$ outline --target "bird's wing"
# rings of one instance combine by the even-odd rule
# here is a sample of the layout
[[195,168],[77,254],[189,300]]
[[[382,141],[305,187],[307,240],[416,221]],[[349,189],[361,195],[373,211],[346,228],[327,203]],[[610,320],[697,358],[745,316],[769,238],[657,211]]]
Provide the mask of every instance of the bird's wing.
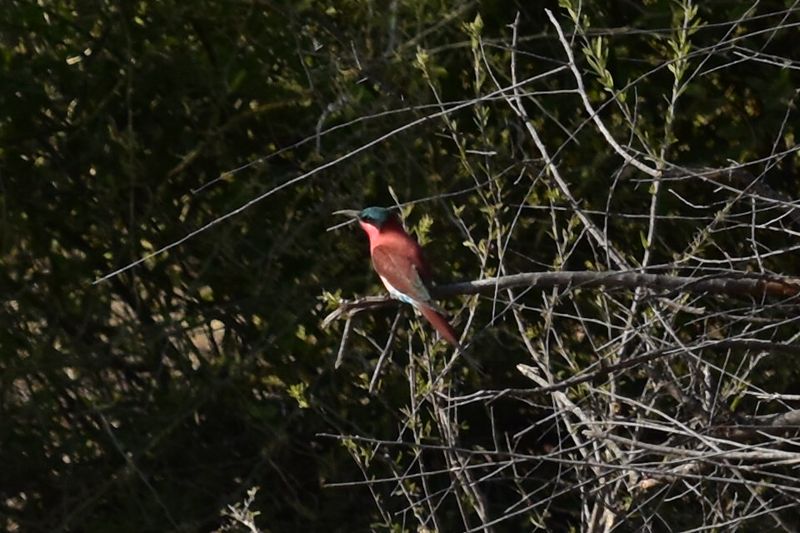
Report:
[[455,331],[432,300],[424,280],[428,272],[427,268],[418,251],[413,255],[405,254],[392,247],[384,245],[379,245],[372,250],[372,259],[375,270],[380,275],[390,292],[397,291],[411,300],[406,303],[412,303],[446,340],[460,351],[462,350]]
[[376,272],[396,290],[416,301],[431,306],[431,297],[420,273],[420,268],[425,268],[421,265],[417,266],[411,256],[397,251],[387,246],[379,245],[372,250],[372,261]]

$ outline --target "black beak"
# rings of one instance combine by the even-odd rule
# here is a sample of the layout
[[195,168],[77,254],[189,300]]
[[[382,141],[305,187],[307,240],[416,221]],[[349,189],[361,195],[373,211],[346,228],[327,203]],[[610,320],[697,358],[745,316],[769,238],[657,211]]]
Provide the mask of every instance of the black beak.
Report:
[[360,211],[354,210],[341,210],[333,212],[333,214],[338,215],[343,215],[352,218],[356,219],[359,218]]

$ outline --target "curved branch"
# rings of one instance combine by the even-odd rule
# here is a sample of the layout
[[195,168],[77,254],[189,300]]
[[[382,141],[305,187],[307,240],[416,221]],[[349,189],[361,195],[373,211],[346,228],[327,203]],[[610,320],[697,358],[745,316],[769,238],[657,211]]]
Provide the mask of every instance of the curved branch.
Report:
[[655,168],[652,168],[633,157],[624,149],[618,143],[602,121],[590,101],[588,95],[584,86],[583,79],[578,68],[571,47],[568,42],[559,23],[553,14],[549,9],[545,9],[545,12],[558,33],[559,39],[567,55],[570,68],[576,81],[578,90],[585,109],[601,133],[612,148],[629,164],[635,167],[641,171],[653,177],[657,178],[661,176],[661,171]]
[[342,300],[341,304],[324,318],[321,324],[322,329],[326,328],[335,320],[342,318],[349,319],[354,315],[361,311],[374,308],[389,306],[399,302],[388,296],[369,296],[352,300]]

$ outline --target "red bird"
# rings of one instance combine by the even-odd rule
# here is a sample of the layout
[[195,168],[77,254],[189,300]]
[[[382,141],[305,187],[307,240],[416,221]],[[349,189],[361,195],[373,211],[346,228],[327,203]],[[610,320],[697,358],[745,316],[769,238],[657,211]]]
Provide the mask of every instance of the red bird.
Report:
[[371,258],[373,266],[386,288],[393,297],[411,305],[423,315],[448,343],[461,350],[456,333],[445,317],[438,310],[430,295],[431,272],[418,243],[405,231],[396,215],[390,210],[379,207],[369,207],[359,212],[348,210],[336,213],[355,217],[369,238]]

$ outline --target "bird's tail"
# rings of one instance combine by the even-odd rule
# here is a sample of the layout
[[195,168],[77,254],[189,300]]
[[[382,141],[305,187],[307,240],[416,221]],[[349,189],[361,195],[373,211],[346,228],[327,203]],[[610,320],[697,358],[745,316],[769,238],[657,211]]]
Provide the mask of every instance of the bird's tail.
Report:
[[462,350],[456,333],[446,318],[435,309],[424,305],[419,305],[419,310],[422,314],[440,334],[445,340],[458,349]]

